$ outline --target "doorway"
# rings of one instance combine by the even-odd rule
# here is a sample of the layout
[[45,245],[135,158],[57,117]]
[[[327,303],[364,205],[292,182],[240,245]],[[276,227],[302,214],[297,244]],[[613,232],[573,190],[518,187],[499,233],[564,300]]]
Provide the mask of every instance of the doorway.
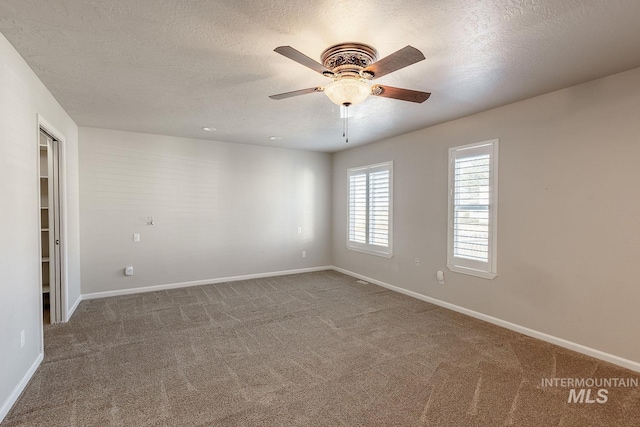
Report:
[[63,220],[61,199],[63,194],[61,176],[61,142],[44,128],[40,126],[38,139],[39,159],[39,194],[41,257],[41,281],[43,320],[43,324],[52,324],[64,321],[65,317],[63,267]]

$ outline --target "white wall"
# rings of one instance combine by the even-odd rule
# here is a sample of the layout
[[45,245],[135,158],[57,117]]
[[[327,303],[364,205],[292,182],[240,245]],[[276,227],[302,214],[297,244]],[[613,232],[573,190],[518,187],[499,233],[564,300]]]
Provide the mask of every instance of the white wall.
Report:
[[[80,177],[82,265],[82,293],[86,294],[307,268],[330,265],[331,156],[327,154],[90,128],[80,128]],[[134,267],[134,276],[125,277],[122,270],[129,265]],[[133,233],[141,233],[141,242],[133,242]],[[147,225],[147,217],[153,217],[155,225]],[[307,254],[306,259],[301,256],[303,249]]]
[[[640,119],[640,68],[627,72],[531,99],[335,155],[333,178],[333,261],[334,265],[365,276],[633,361],[640,362],[640,341],[637,328],[640,323],[640,288],[637,274],[640,255]],[[447,151],[449,147],[488,140],[499,137],[498,277],[490,280],[449,272],[446,267],[447,205]],[[387,161],[394,160],[394,257],[386,259],[346,250],[346,170],[350,167]],[[439,286],[434,276],[437,270],[445,271],[446,285]],[[422,260],[419,267],[413,266],[416,256]]]
[[[30,370],[41,356],[41,293],[39,277],[40,267],[38,179],[37,161],[38,155],[38,114],[65,136],[66,171],[67,257],[68,299],[71,305],[80,297],[79,224],[77,150],[77,126],[4,37],[0,34],[0,394],[0,421],[6,413],[28,376]],[[26,340],[25,346],[21,349],[20,334],[24,329]]]

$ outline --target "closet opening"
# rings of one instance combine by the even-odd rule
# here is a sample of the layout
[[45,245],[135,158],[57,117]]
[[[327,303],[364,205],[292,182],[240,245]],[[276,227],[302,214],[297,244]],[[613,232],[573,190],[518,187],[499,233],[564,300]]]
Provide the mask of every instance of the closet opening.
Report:
[[61,160],[61,150],[60,141],[41,126],[39,130],[38,146],[39,154],[39,218],[41,250],[41,272],[42,318],[44,324],[52,324],[65,321],[65,293],[63,275],[63,256],[64,252],[62,203]]

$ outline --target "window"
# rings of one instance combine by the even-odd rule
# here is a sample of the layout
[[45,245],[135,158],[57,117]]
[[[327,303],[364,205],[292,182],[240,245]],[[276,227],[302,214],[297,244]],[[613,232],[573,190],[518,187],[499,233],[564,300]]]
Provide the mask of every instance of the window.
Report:
[[448,254],[447,265],[450,270],[492,279],[496,276],[497,196],[498,140],[494,140],[449,149],[449,211]]
[[379,164],[350,169],[348,171],[349,194],[348,239],[347,245],[349,249],[391,258],[392,252],[392,161]]

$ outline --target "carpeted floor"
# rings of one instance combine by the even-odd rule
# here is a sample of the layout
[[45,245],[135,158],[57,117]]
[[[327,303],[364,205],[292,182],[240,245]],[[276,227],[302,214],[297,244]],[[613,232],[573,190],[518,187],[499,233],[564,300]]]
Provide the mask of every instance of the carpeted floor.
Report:
[[607,403],[568,403],[569,388],[541,386],[543,378],[639,378],[633,372],[488,324],[332,271],[321,272],[171,290],[81,302],[70,323],[45,327],[45,360],[1,426],[143,426],[147,425],[280,426],[591,426],[640,426],[640,388],[609,388]]

